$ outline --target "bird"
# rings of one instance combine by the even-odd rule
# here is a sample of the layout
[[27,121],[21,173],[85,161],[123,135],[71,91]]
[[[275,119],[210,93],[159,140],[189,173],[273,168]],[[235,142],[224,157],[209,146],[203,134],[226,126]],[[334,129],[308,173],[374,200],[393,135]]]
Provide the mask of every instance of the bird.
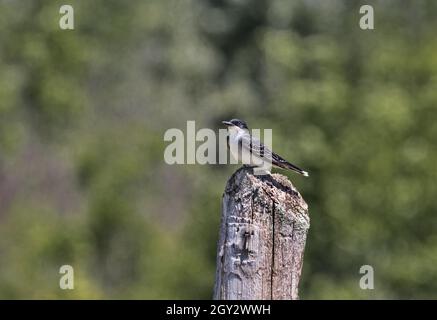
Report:
[[266,163],[271,164],[276,167],[293,171],[307,177],[309,176],[308,172],[289,162],[271,150],[258,139],[250,135],[248,126],[245,121],[238,119],[233,119],[228,121],[222,121],[223,124],[227,126],[228,132],[227,143],[233,157],[246,166],[259,167]]

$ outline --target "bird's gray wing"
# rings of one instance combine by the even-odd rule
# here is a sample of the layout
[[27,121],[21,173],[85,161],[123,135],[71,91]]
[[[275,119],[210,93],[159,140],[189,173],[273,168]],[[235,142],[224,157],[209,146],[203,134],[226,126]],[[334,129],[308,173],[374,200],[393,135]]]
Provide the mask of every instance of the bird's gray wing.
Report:
[[262,159],[280,167],[287,167],[291,164],[283,158],[271,150],[261,142],[258,138],[251,136],[248,134],[243,136],[240,142],[242,148],[250,151],[254,155]]
[[247,134],[242,137],[239,142],[239,148],[245,149],[249,151],[254,155],[261,159],[265,162],[268,162],[278,167],[295,171],[305,176],[309,176],[307,172],[292,164],[277,154],[273,152],[266,146],[260,142],[260,140]]
[[265,161],[270,161],[271,163],[272,157],[272,151],[266,146],[257,138],[248,134],[242,136],[239,142],[240,144],[242,149],[248,150],[251,154],[259,158],[261,158]]

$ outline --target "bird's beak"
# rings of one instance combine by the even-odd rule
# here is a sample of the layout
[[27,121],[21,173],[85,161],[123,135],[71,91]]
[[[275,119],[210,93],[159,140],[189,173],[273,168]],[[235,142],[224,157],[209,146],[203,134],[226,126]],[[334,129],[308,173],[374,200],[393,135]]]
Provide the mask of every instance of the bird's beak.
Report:
[[233,124],[231,122],[227,121],[222,121],[222,123],[228,126],[232,126]]

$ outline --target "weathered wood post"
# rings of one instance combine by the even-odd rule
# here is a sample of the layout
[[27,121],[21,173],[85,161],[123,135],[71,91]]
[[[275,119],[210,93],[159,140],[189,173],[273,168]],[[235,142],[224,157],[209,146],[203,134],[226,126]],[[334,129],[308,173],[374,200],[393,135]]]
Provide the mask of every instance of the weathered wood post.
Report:
[[242,168],[235,172],[228,181],[223,197],[221,225],[218,246],[216,276],[213,299],[298,299],[298,286],[302,268],[305,243],[309,224],[308,207],[300,194],[285,176],[278,174],[260,176],[253,174],[253,169]]

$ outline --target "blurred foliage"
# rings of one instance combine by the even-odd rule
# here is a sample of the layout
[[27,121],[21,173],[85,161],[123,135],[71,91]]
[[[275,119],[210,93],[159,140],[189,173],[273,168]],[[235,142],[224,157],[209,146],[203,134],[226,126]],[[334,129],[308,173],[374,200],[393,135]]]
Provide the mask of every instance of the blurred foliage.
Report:
[[[222,194],[226,181],[237,166],[168,166],[163,162],[164,131],[173,127],[184,129],[188,120],[196,120],[196,127],[219,128],[221,119],[243,118],[254,128],[273,128],[273,147],[286,158],[310,171],[309,179],[286,173],[308,201],[312,222],[307,245],[300,293],[302,299],[369,298],[437,298],[436,172],[437,102],[437,3],[433,1],[366,1],[375,8],[375,31],[362,31],[358,26],[360,1],[334,0],[287,1],[283,0],[133,1],[123,2],[112,0],[74,1],[75,31],[61,31],[58,25],[61,0],[15,1],[0,0],[0,298],[154,298],[198,299],[211,297],[214,280],[216,247]],[[70,263],[75,269],[75,290],[59,290],[59,267]],[[361,290],[358,285],[360,265],[373,265],[375,272],[375,290]]]

